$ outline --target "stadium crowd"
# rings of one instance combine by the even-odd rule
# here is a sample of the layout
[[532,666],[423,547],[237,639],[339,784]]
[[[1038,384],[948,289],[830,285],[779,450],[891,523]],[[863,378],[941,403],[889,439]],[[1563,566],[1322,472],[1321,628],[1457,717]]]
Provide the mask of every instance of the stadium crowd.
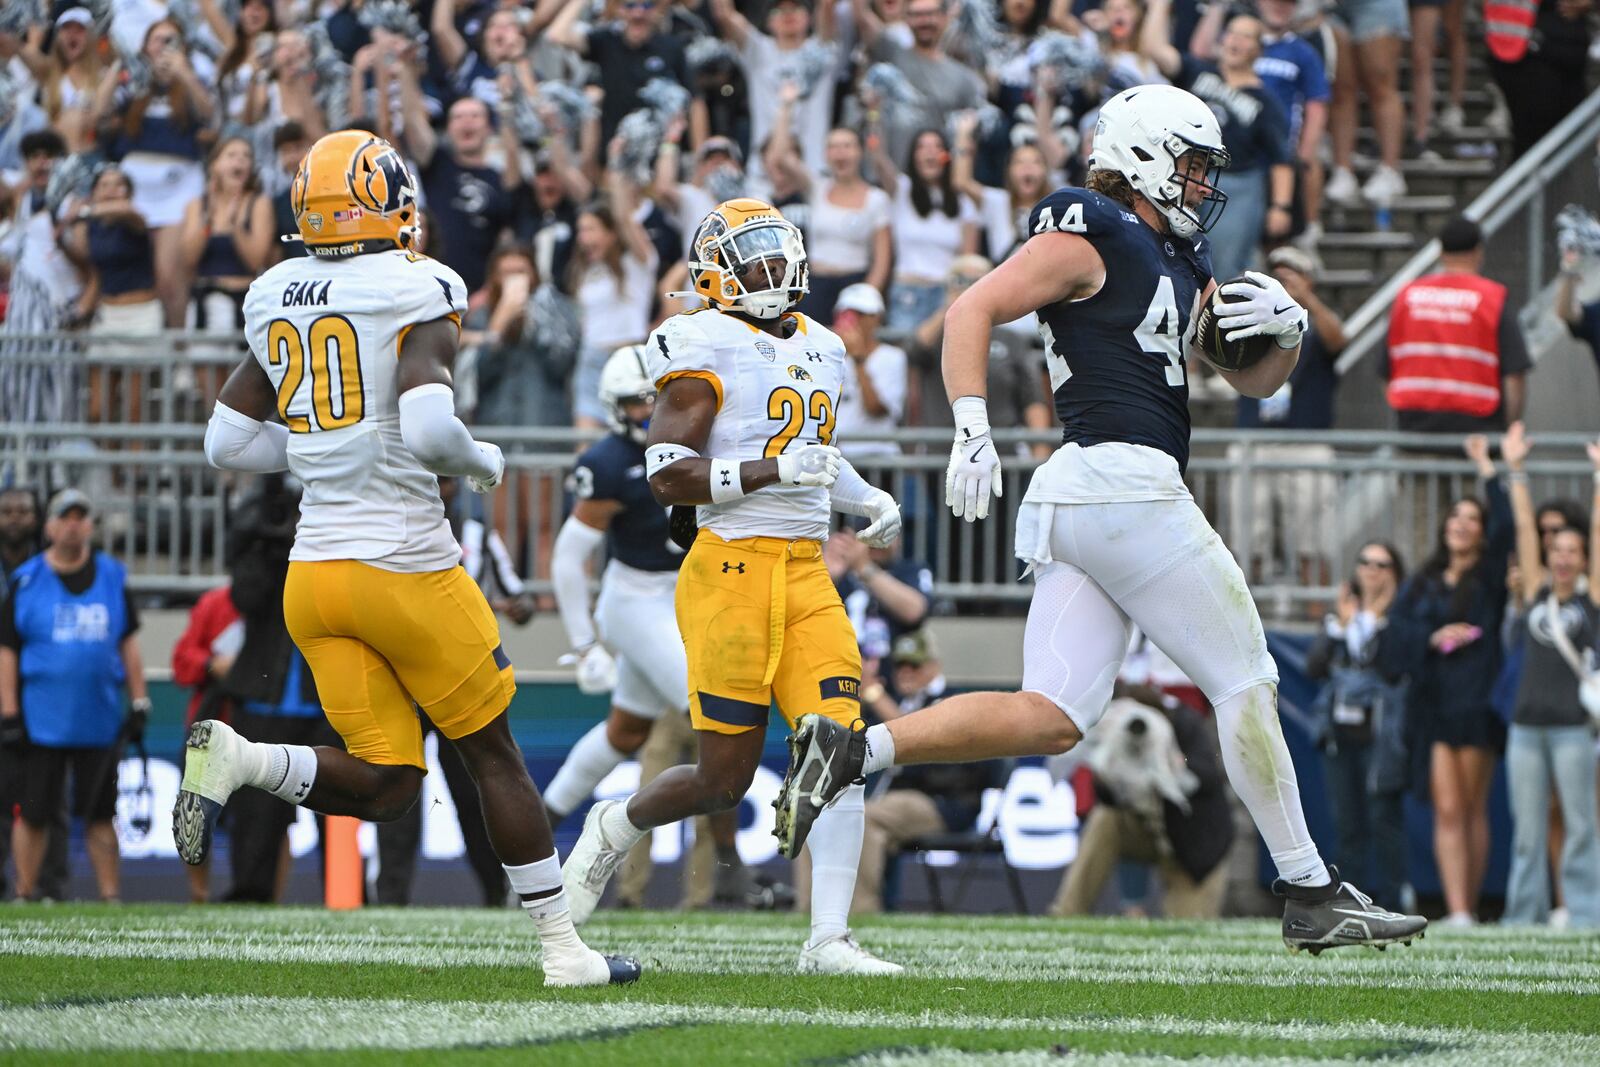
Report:
[[[1293,2],[962,0],[540,0],[536,2],[179,0],[13,1],[0,12],[0,266],[6,282],[1,344],[13,355],[48,355],[62,330],[106,337],[81,393],[70,366],[36,358],[0,363],[0,421],[137,420],[151,380],[115,363],[167,329],[199,330],[231,360],[251,279],[297,247],[289,184],[308,145],[332,129],[369,128],[401,148],[421,186],[424,249],[456,270],[473,290],[457,389],[474,422],[485,425],[603,427],[597,384],[606,357],[684,307],[685,255],[695,224],[719,201],[748,194],[772,201],[806,233],[812,288],[801,310],[834,326],[855,366],[836,431],[854,458],[897,446],[848,442],[894,426],[949,423],[936,360],[949,302],[1025,240],[1028,211],[1051,188],[1083,178],[1099,103],[1129,85],[1172,82],[1217,110],[1233,163],[1222,179],[1231,203],[1211,238],[1218,279],[1269,268],[1310,311],[1312,332],[1296,376],[1275,398],[1238,402],[1241,427],[1331,428],[1342,321],[1316,294],[1325,207],[1389,209],[1407,194],[1402,162],[1434,159],[1467,130],[1465,0]],[[1370,848],[1380,902],[1397,906],[1405,882],[1399,799],[1412,787],[1432,795],[1438,863],[1451,918],[1471,921],[1487,858],[1487,788],[1503,752],[1511,777],[1515,840],[1508,917],[1541,922],[1558,901],[1573,923],[1600,924],[1600,866],[1590,725],[1565,645],[1590,650],[1600,632],[1590,560],[1594,531],[1581,505],[1528,498],[1520,417],[1526,354],[1512,315],[1471,321],[1495,359],[1478,388],[1494,400],[1409,427],[1450,437],[1507,430],[1497,474],[1483,437],[1468,438],[1485,495],[1451,503],[1435,552],[1408,578],[1397,548],[1366,544],[1312,659],[1326,675],[1324,742],[1344,864],[1360,868]],[[933,643],[917,625],[929,610],[927,571],[875,558],[844,535],[829,542],[829,563],[852,611],[868,667],[863,704],[886,718],[911,713],[944,691]],[[1482,122],[1522,153],[1576,104],[1590,42],[1589,0],[1541,0],[1520,29],[1492,23],[1488,64],[1504,96]],[[232,604],[195,636],[191,681],[204,694],[258,648],[270,686],[230,697],[268,733],[311,731],[298,658],[271,617],[249,638],[250,597],[282,575],[234,574]],[[1028,318],[995,334],[988,391],[994,426],[1048,429],[1051,418],[1036,325]],[[914,829],[962,830],[977,816],[967,780],[957,804],[881,796],[873,846],[887,855]],[[44,826],[61,827],[63,759],[40,793],[22,798],[19,889],[52,893]],[[267,837],[236,857],[236,895],[273,899],[284,811],[258,812]],[[1440,235],[1449,258],[1433,290],[1475,288],[1482,236],[1456,219]],[[478,566],[502,585],[498,607],[515,619],[533,611],[513,567],[478,524]],[[1408,345],[1432,343],[1398,316],[1390,341],[1390,399],[1406,426]],[[106,769],[86,756],[73,806],[103,844]],[[92,504],[58,497],[31,516],[80,534]],[[31,639],[12,600],[0,625],[0,667]],[[105,754],[121,705],[63,744]],[[1279,512],[1303,527],[1322,489],[1299,484]],[[1147,702],[1195,746],[1193,721],[1157,696]],[[0,669],[0,721],[15,722],[22,694]],[[1161,831],[1119,819],[1145,838],[1118,854],[1160,854]],[[1400,96],[1399,56],[1407,39],[1415,71],[1408,111]],[[31,553],[1,527],[8,577]],[[116,897],[115,869],[96,852],[101,894]],[[138,623],[131,606],[107,646],[114,654]],[[1442,36],[1448,71],[1440,94],[1431,63]],[[1086,887],[1065,888],[1057,910],[1081,909]],[[128,696],[144,695],[136,664],[124,662]],[[1357,136],[1363,100],[1376,133],[1370,146]],[[1553,901],[1546,851],[1561,842]],[[875,860],[861,890],[877,893],[884,865]],[[1358,181],[1357,149],[1371,149],[1375,165]],[[499,892],[493,864],[483,864],[485,899]],[[414,828],[384,847],[415,853]],[[1214,872],[1214,857],[1189,872],[1197,886]],[[23,738],[7,724],[8,759]]]

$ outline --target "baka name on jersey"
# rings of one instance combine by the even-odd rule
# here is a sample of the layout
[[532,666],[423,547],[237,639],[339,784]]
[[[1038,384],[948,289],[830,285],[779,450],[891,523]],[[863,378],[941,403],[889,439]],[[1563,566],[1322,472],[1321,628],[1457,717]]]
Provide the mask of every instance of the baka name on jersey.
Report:
[[286,307],[321,306],[329,306],[329,302],[332,280],[320,281],[289,282],[283,293],[281,306]]

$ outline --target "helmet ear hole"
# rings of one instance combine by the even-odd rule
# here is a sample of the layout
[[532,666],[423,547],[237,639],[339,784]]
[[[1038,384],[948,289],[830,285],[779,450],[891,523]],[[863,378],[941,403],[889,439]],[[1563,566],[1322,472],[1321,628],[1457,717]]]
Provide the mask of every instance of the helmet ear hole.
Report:
[[1131,150],[1136,157],[1143,162],[1150,162],[1156,158],[1141,146],[1137,145],[1132,145]]

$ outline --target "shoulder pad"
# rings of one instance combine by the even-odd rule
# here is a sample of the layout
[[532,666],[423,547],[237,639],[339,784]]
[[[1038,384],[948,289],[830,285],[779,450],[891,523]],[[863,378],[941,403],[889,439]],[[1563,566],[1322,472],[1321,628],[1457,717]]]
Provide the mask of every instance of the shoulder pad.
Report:
[[681,314],[669,318],[651,333],[645,344],[649,376],[657,384],[670,373],[677,370],[706,369],[712,361],[711,341],[702,326],[687,315]]
[[1124,227],[1138,224],[1138,218],[1133,211],[1098,193],[1079,188],[1066,187],[1052,193],[1033,208],[1028,221],[1028,236],[1052,232],[1074,233],[1089,236],[1113,233]]

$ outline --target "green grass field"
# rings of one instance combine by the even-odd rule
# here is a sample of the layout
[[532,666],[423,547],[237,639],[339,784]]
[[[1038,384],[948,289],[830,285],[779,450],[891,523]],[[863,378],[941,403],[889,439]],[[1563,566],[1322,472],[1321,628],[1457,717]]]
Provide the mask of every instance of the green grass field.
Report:
[[1435,931],[1412,947],[1290,956],[1270,922],[1193,923],[900,916],[861,924],[861,941],[910,969],[901,979],[829,979],[792,973],[804,926],[796,917],[766,914],[602,913],[585,933],[595,947],[638,954],[648,967],[642,983],[627,988],[549,993],[541,987],[532,926],[521,914],[425,909],[338,913],[293,909],[62,906],[0,908],[0,1063],[550,1064],[720,1067],[724,1064],[1228,1064],[1390,1060],[1430,1064],[1600,1064],[1600,938],[1505,930]]

